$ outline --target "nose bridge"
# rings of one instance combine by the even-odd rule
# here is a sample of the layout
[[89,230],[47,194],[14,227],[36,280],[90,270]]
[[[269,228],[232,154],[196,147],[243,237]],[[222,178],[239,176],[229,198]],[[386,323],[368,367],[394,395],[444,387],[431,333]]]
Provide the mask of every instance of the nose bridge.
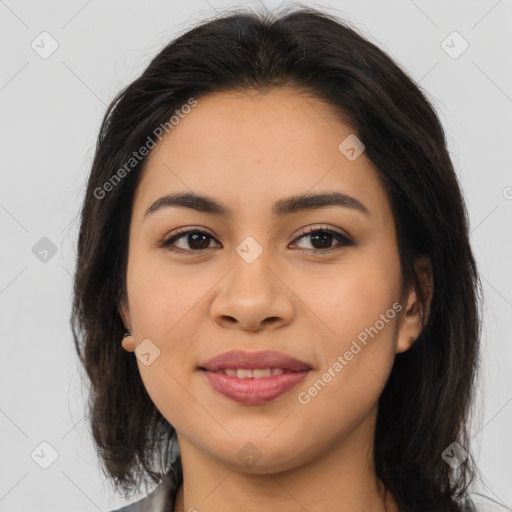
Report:
[[271,249],[262,245],[252,236],[248,236],[236,247],[233,262],[234,267],[231,273],[230,282],[230,288],[237,293],[239,297],[253,297],[255,301],[264,299],[268,302],[279,293],[278,286],[275,275],[271,270],[272,264],[272,258]]
[[260,327],[269,318],[289,321],[293,308],[286,286],[277,278],[273,268],[271,251],[262,246],[253,239],[244,239],[237,247],[232,259],[232,269],[222,282],[221,287],[212,304],[212,315],[217,323],[223,323],[229,320],[231,325],[234,320],[246,329],[254,330]]

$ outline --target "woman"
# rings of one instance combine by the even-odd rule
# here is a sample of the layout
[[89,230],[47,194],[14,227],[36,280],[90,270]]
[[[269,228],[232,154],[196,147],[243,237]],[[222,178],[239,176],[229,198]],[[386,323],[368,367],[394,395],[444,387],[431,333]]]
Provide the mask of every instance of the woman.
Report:
[[450,511],[475,510],[467,492],[477,472],[471,453],[467,425],[479,361],[479,278],[469,242],[466,209],[436,113],[414,82],[383,52],[343,21],[311,8],[295,8],[280,14],[237,12],[205,22],[172,41],[110,105],[102,125],[83,206],[78,246],[73,319],[76,347],[91,382],[90,411],[93,436],[107,476],[126,497],[149,478],[160,485],[152,494],[122,511],[245,510]]

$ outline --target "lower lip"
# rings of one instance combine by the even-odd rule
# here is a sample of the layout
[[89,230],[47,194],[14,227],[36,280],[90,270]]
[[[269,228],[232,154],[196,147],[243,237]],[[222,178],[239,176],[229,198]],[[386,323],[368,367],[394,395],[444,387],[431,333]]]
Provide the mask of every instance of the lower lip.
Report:
[[236,377],[232,377],[225,374],[202,370],[212,387],[218,392],[226,397],[238,402],[248,404],[257,404],[269,402],[289,391],[302,382],[309,373],[310,370],[286,373],[280,375],[261,378],[253,378],[241,379]]

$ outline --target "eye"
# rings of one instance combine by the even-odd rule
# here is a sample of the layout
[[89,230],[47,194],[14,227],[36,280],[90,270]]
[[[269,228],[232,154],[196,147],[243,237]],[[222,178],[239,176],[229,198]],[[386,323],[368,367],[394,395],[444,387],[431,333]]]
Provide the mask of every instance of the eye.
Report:
[[[204,231],[198,229],[182,228],[160,244],[161,248],[167,248],[174,252],[200,252],[210,248],[210,241],[215,240],[213,236]],[[309,238],[314,248],[305,248],[309,251],[326,253],[341,249],[345,246],[355,246],[354,242],[344,235],[326,227],[319,228],[307,228],[295,241],[300,241]],[[336,246],[332,246],[333,240],[338,242]],[[181,243],[181,248],[177,243]]]
[[[344,235],[326,227],[316,228],[306,228],[302,235],[295,240],[301,240],[309,238],[313,248],[306,248],[307,250],[312,251],[322,252],[324,253],[339,250],[345,246],[355,246],[354,242]],[[334,247],[331,245],[333,241],[338,241],[338,244]]]
[[[206,232],[196,229],[181,228],[172,236],[162,242],[161,246],[175,252],[186,252],[188,251],[197,252],[208,249],[210,241],[213,237]],[[176,241],[182,242],[185,247],[180,247],[176,248]],[[189,243],[190,245],[186,247]]]

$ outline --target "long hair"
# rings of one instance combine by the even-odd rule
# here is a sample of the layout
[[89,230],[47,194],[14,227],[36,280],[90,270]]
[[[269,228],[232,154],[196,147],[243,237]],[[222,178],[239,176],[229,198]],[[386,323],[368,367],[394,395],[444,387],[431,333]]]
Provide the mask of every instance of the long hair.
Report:
[[[262,90],[288,85],[326,101],[365,145],[365,153],[376,168],[390,200],[396,228],[403,284],[420,286],[413,266],[416,256],[429,255],[433,268],[434,290],[430,312],[419,338],[408,351],[397,355],[387,383],[380,397],[375,436],[374,460],[377,476],[394,495],[401,511],[455,511],[478,472],[470,451],[467,423],[473,403],[479,359],[480,317],[478,298],[481,287],[469,241],[467,211],[447,148],[443,129],[435,111],[418,85],[386,54],[342,19],[312,8],[295,6],[280,13],[234,10],[199,24],[166,45],[138,78],[118,94],[108,108],[101,127],[81,213],[71,322],[77,352],[90,381],[89,405],[90,427],[106,475],[125,496],[148,477],[157,484],[170,471],[179,472],[181,462],[172,455],[176,444],[175,430],[154,406],[142,383],[134,356],[123,350],[120,343],[125,330],[118,303],[125,292],[129,225],[134,194],[146,158],[126,166],[132,156],[184,105],[212,92]],[[466,451],[458,466],[446,463],[443,453],[455,441]]]

